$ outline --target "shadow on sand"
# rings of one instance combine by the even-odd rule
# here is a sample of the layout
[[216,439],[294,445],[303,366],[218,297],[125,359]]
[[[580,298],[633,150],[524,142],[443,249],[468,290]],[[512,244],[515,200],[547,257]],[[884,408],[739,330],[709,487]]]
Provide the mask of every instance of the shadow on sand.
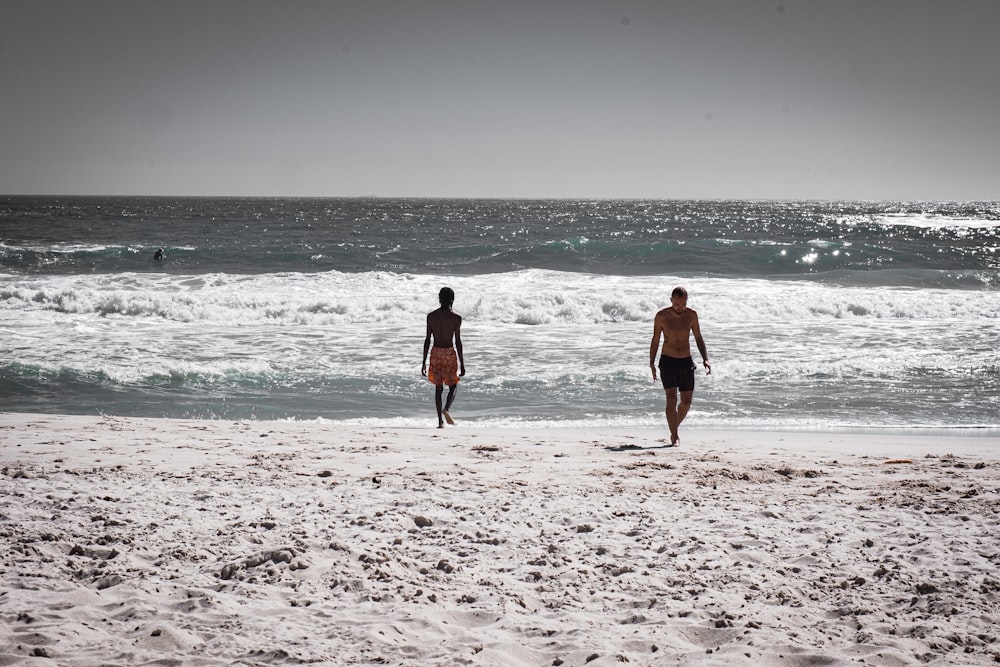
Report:
[[[677,447],[675,445],[667,444],[652,446],[641,446],[628,444],[626,445],[604,447],[608,451],[616,452],[637,451],[644,451],[660,449],[673,449]],[[660,441],[666,443],[666,440]]]

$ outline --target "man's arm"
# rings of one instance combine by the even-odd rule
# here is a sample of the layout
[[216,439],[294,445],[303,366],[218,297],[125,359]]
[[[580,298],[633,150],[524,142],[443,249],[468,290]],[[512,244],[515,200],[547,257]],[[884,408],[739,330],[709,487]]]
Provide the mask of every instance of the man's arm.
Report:
[[460,377],[465,375],[465,370],[463,348],[460,331],[462,319],[459,315],[458,318],[456,328],[454,333],[455,337],[455,347],[460,364]]
[[695,313],[692,325],[692,330],[698,349],[703,361],[703,364],[706,369],[706,374],[711,374],[711,366],[708,359],[707,350],[705,343],[700,331],[699,321]]
[[431,333],[430,314],[427,318],[426,334],[423,346],[423,350],[421,374],[426,377],[427,354],[430,348],[432,331]]
[[658,315],[654,318],[654,330],[650,346],[649,359],[650,357],[650,367],[654,382],[657,378],[657,372],[655,362],[657,352],[662,332],[662,324],[658,313]]

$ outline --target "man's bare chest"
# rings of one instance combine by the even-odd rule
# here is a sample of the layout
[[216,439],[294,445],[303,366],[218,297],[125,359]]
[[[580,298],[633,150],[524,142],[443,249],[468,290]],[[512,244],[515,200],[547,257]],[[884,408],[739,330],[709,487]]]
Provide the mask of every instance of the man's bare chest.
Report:
[[676,314],[668,312],[664,320],[664,328],[670,333],[685,333],[690,331],[693,321],[693,317],[688,314]]

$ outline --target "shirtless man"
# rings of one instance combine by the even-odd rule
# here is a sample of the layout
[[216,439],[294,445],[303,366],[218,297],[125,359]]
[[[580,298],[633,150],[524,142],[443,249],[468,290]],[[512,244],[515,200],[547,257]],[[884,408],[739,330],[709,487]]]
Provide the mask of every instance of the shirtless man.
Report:
[[[438,428],[443,428],[445,419],[451,425],[455,424],[449,413],[453,403],[459,378],[465,375],[464,357],[460,331],[462,320],[461,316],[451,310],[455,296],[453,289],[447,287],[440,289],[439,300],[441,307],[428,314],[426,334],[423,349],[423,362],[421,372],[432,383],[436,386],[435,401],[439,424]],[[446,383],[450,387],[445,404],[442,408],[443,387]],[[428,371],[427,362],[428,349],[430,352],[430,368]],[[430,347],[433,336],[433,348]]]
[[[671,296],[671,306],[661,310],[655,315],[653,336],[650,346],[650,366],[654,381],[658,378],[655,357],[660,338],[664,338],[659,364],[662,383],[666,394],[666,417],[671,437],[671,446],[679,446],[678,428],[690,409],[695,383],[695,367],[690,348],[690,335],[693,334],[707,374],[711,373],[705,344],[700,331],[697,313],[686,306],[688,294],[683,287],[675,287]],[[676,400],[680,391],[680,405]]]

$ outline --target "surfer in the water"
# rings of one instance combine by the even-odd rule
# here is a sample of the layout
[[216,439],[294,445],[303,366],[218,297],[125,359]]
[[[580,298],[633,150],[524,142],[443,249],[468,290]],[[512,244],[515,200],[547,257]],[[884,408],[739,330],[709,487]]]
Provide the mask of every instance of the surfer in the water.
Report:
[[[460,331],[462,320],[461,316],[451,310],[455,296],[453,289],[446,287],[440,290],[439,296],[440,308],[428,314],[426,334],[423,349],[423,360],[421,372],[432,383],[436,386],[435,399],[439,428],[443,428],[445,419],[450,424],[455,424],[449,413],[453,403],[459,378],[465,375],[464,357]],[[449,391],[445,402],[442,407],[443,385],[448,385]],[[430,369],[427,365],[427,357],[430,349]],[[430,347],[433,336],[433,348]]]
[[155,251],[154,256],[154,260],[155,260],[159,261],[164,259],[164,252],[162,246]]
[[[706,347],[700,331],[697,313],[686,306],[688,294],[683,287],[675,287],[671,296],[671,306],[661,310],[655,315],[653,335],[650,346],[650,367],[654,382],[657,378],[656,354],[661,335],[664,340],[659,361],[659,370],[666,397],[666,417],[671,437],[671,446],[679,446],[678,428],[690,409],[695,385],[695,367],[690,348],[690,335],[693,334],[707,374],[711,373]],[[678,391],[681,395],[678,405]]]

